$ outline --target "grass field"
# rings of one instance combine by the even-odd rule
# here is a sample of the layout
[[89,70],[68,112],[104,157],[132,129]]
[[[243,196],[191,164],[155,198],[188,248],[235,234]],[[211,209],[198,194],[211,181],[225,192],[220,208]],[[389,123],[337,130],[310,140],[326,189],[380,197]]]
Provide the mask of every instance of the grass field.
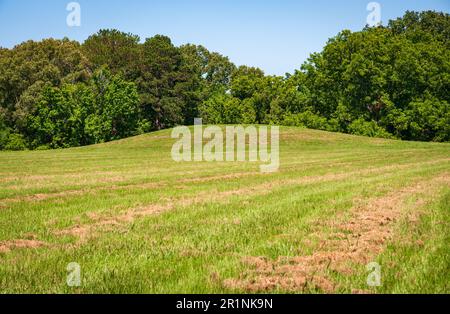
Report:
[[[271,174],[259,173],[259,163],[223,162],[173,162],[170,153],[173,142],[168,130],[95,146],[51,151],[16,152],[0,152],[0,293],[196,293],[255,292],[322,293],[450,293],[450,144],[407,142],[368,138],[296,128],[280,128],[280,170]],[[375,261],[381,266],[381,286],[371,287],[366,283],[369,273],[365,265]],[[81,271],[81,286],[67,286],[67,264],[77,262]]]

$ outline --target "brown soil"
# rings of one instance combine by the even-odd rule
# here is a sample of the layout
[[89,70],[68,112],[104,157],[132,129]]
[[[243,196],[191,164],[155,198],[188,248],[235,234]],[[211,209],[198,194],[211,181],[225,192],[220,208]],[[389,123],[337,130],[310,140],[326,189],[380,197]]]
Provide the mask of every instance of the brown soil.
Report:
[[[35,202],[44,201],[50,199],[63,198],[72,196],[76,196],[95,193],[99,191],[108,191],[132,189],[152,189],[164,187],[169,184],[166,182],[149,182],[147,183],[120,185],[112,185],[101,187],[97,187],[82,189],[64,191],[52,193],[39,193],[31,195],[19,196],[0,200],[0,208],[4,208],[8,207],[8,203],[25,202]],[[308,183],[309,178],[313,182],[326,181],[335,179],[346,178],[351,174],[367,174],[394,169],[402,169],[414,166],[414,165],[433,164],[450,160],[449,158],[444,158],[446,159],[435,160],[428,162],[414,163],[401,165],[389,166],[378,168],[369,168],[347,173],[335,174],[330,174],[319,176],[304,177],[293,179],[275,180],[270,183],[269,187],[286,184],[299,184]],[[243,172],[239,173],[233,173],[221,175],[198,178],[189,178],[180,180],[179,183],[190,183],[216,181],[230,179],[235,179],[243,177],[263,175],[259,172]],[[261,188],[267,187],[264,183]]]
[[[87,213],[94,223],[81,224],[62,230],[53,232],[58,235],[71,235],[77,237],[82,242],[90,238],[98,231],[120,229],[125,224],[133,221],[138,218],[161,213],[177,207],[185,207],[197,204],[212,202],[227,202],[231,196],[239,196],[243,195],[249,197],[271,193],[274,188],[281,186],[308,184],[312,183],[346,179],[355,175],[367,174],[383,172],[387,170],[407,168],[412,166],[412,164],[365,169],[357,171],[337,174],[332,173],[318,176],[311,176],[289,179],[275,180],[262,183],[258,185],[225,191],[208,191],[202,192],[193,197],[187,197],[180,199],[168,199],[160,204],[152,204],[130,209],[123,213],[116,215],[108,215],[93,213]],[[151,183],[135,184],[123,186],[112,186],[80,190],[76,190],[45,194],[38,194],[25,197],[25,200],[42,200],[50,198],[56,198],[71,195],[79,195],[85,193],[92,193],[99,190],[107,190],[141,188],[155,188],[164,186],[168,183],[161,182],[157,183]],[[186,182],[192,181],[193,182],[237,178],[248,175],[259,175],[259,173],[236,173],[219,176],[209,177],[197,179],[186,179]],[[20,199],[10,199],[7,201],[17,201]],[[365,241],[364,236],[361,240]]]
[[81,241],[89,238],[98,230],[105,229],[101,227],[118,225],[131,222],[138,218],[161,213],[172,209],[176,207],[187,207],[192,205],[213,202],[222,202],[227,201],[229,197],[233,196],[248,195],[260,195],[270,193],[273,187],[291,184],[311,183],[317,181],[324,181],[343,178],[349,176],[349,174],[336,175],[335,174],[322,176],[312,177],[307,177],[291,180],[285,180],[281,183],[277,182],[268,182],[252,187],[242,188],[234,190],[210,192],[208,191],[202,192],[193,197],[189,197],[173,200],[169,199],[163,204],[153,204],[130,209],[124,213],[113,216],[104,216],[97,214],[89,214],[94,223],[83,225],[77,225],[67,229],[56,231],[55,234],[62,235],[70,235],[78,237]]
[[94,223],[81,226],[78,225],[68,229],[57,231],[56,233],[76,236],[82,239],[86,239],[98,229],[103,229],[100,227],[117,225],[131,222],[138,218],[161,213],[177,207],[187,207],[196,204],[201,204],[213,202],[227,202],[231,196],[249,196],[264,195],[272,192],[273,189],[280,186],[297,185],[346,179],[357,174],[382,172],[393,167],[388,166],[386,169],[382,168],[361,170],[361,171],[336,174],[333,173],[319,176],[310,176],[291,179],[276,180],[259,184],[254,186],[225,191],[205,191],[200,193],[195,196],[178,199],[168,199],[160,204],[152,204],[130,209],[124,213],[115,216],[95,215]]
[[[450,184],[450,176],[446,174],[427,182],[421,182],[412,186],[392,192],[385,196],[376,198],[365,204],[359,204],[350,210],[350,219],[338,215],[334,220],[316,224],[316,231],[313,235],[321,239],[318,250],[310,256],[286,257],[280,257],[276,260],[269,260],[263,257],[248,257],[243,259],[243,263],[250,266],[250,270],[246,271],[237,279],[228,279],[223,282],[225,286],[232,289],[238,289],[253,292],[261,292],[279,289],[286,291],[300,292],[309,289],[318,289],[327,293],[333,292],[336,288],[333,282],[327,278],[327,272],[334,271],[346,275],[353,274],[354,264],[367,264],[382,251],[386,242],[392,240],[396,221],[405,214],[403,210],[404,202],[409,196],[419,194],[425,198],[442,184]],[[422,198],[414,204],[415,210],[425,204]],[[323,233],[324,225],[331,228],[332,232],[328,234]],[[415,219],[414,215],[410,218]]]
[[12,249],[19,248],[36,248],[48,245],[46,243],[41,241],[36,240],[16,239],[18,240],[14,240],[2,241],[0,243],[0,253],[3,253],[11,251]]

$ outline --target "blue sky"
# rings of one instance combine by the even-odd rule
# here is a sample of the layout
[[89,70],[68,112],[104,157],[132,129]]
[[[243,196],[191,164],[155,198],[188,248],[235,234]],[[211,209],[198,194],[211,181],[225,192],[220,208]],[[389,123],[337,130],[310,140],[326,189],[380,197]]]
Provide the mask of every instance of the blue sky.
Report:
[[[244,64],[261,67],[266,73],[280,75],[298,68],[312,52],[320,51],[328,39],[343,29],[359,30],[366,24],[368,0],[250,0],[77,0],[81,7],[81,27],[67,27],[66,18],[69,13],[65,7],[71,0],[0,0],[0,46],[10,48],[19,43],[29,39],[38,40],[49,37],[58,38],[68,37],[81,42],[101,28],[114,28],[139,35],[143,39],[158,34],[168,35],[177,46],[186,43],[202,44],[210,50],[217,51],[227,56],[238,65]],[[426,10],[428,9],[450,12],[450,0],[380,0],[382,21],[386,22],[390,19],[401,16],[407,10]]]

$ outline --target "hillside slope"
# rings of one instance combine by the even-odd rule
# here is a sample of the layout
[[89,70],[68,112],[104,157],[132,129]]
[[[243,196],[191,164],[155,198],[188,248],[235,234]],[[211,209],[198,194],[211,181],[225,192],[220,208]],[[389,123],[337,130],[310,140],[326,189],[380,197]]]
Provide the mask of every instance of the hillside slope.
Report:
[[[447,280],[450,276],[449,218],[450,198],[450,144],[406,142],[361,137],[296,128],[282,128],[280,136],[280,170],[271,174],[260,174],[258,163],[238,162],[173,162],[170,153],[174,141],[167,130],[114,142],[86,147],[50,151],[0,152],[0,292],[59,292],[66,293],[147,292],[151,293],[256,292],[450,292]],[[377,261],[381,268],[381,287],[368,287],[366,264]],[[68,264],[73,262],[80,266],[81,280],[79,288],[67,286]]]

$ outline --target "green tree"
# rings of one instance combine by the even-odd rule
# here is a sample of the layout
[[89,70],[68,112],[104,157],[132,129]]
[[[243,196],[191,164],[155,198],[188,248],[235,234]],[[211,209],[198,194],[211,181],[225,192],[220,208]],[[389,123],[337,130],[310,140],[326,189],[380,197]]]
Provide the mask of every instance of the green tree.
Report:
[[[386,136],[379,129],[403,139],[414,140],[439,140],[445,138],[448,131],[442,122],[446,119],[446,106],[450,101],[448,91],[450,87],[450,52],[449,39],[450,19],[448,14],[427,11],[421,13],[407,12],[404,17],[392,21],[385,27],[366,28],[359,32],[343,31],[329,41],[321,53],[313,54],[302,67],[306,80],[303,81],[310,96],[309,104],[313,112],[325,117],[331,122],[335,123],[339,130],[359,134],[379,134]],[[413,122],[421,116],[422,109],[433,117],[432,121],[422,119],[420,123]],[[421,127],[422,122],[427,125],[426,130]],[[422,101],[425,94],[427,101]]]
[[132,80],[136,79],[138,74],[136,69],[139,58],[139,36],[128,33],[126,33],[113,29],[102,29],[95,34],[90,36],[82,45],[82,50],[84,54],[91,62],[95,68],[100,68],[105,66],[114,74],[121,74],[125,79]]
[[5,117],[5,123],[10,127],[22,132],[27,116],[33,112],[36,103],[35,99],[40,93],[42,88],[48,84],[52,86],[60,86],[66,83],[86,82],[91,74],[89,61],[82,54],[79,42],[71,41],[67,39],[60,40],[46,39],[40,42],[28,41],[16,46],[10,50],[0,49],[0,106],[6,110]]
[[137,130],[139,114],[139,98],[137,89],[134,83],[125,81],[121,76],[117,75],[113,76],[108,70],[100,69],[94,75],[90,87],[93,97],[93,107],[86,119],[85,126],[85,133],[89,140],[97,143],[119,139],[136,134]]
[[140,95],[142,109],[143,119],[150,121],[154,129],[160,129],[170,127],[184,122],[183,114],[189,104],[187,100],[190,86],[191,73],[188,68],[183,65],[183,57],[179,49],[174,46],[169,38],[165,36],[157,35],[157,36],[147,39],[140,48],[139,77],[136,81]]

